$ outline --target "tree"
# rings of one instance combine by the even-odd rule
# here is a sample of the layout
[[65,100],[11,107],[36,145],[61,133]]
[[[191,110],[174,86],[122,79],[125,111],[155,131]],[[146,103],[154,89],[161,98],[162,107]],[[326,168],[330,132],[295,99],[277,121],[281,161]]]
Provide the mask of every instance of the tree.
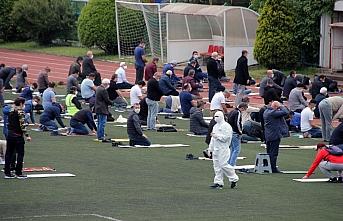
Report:
[[14,4],[16,0],[0,0],[0,39],[2,39],[5,41],[7,41],[12,40],[15,35],[16,29],[16,27],[12,19],[11,14]]
[[117,50],[117,40],[115,16],[115,0],[90,0],[89,2],[82,10],[78,20],[78,34],[80,42],[84,45],[88,47],[97,46],[103,50],[108,54],[114,54]]
[[295,65],[298,60],[298,48],[295,44],[294,32],[295,28],[295,20],[294,9],[288,0],[267,0],[264,5],[261,11],[261,14],[258,20],[259,24],[256,33],[257,33],[254,50],[254,56],[259,63],[270,68],[276,68],[291,67]]
[[14,20],[18,27],[32,39],[36,41],[40,44],[46,45],[51,43],[53,39],[60,38],[66,38],[74,26],[74,16],[70,4],[70,0],[57,0],[59,1],[51,0],[19,0],[15,2],[12,14]]

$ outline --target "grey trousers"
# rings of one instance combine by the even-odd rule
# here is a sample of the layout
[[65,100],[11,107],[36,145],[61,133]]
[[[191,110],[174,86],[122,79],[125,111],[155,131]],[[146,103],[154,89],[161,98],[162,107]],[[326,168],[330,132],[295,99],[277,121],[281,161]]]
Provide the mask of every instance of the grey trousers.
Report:
[[319,164],[319,168],[323,174],[330,178],[337,177],[330,172],[335,171],[337,171],[338,177],[342,177],[343,175],[342,173],[343,169],[343,163],[332,163],[328,161],[323,161]]
[[321,122],[322,130],[322,136],[325,141],[329,141],[330,140],[333,129],[332,124],[331,126],[333,116],[332,109],[332,108],[329,102],[325,99],[319,103],[319,110]]

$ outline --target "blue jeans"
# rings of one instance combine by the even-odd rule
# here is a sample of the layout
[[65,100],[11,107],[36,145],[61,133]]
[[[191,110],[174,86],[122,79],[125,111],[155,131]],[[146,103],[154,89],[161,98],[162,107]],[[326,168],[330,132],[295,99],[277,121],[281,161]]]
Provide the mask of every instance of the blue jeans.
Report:
[[51,131],[58,130],[58,127],[56,123],[54,122],[56,121],[51,120],[50,121],[40,122],[43,126],[44,126],[49,130]]
[[136,139],[130,139],[130,146],[140,145],[145,146],[150,146],[151,144],[151,143],[146,137],[142,136],[138,137],[134,138]]
[[322,138],[322,133],[320,128],[313,128],[311,129],[308,131],[307,132],[312,135],[310,136],[313,138]]
[[72,129],[72,132],[76,134],[83,135],[88,135],[89,133],[88,129],[80,122],[79,122],[75,120],[71,119],[70,121],[70,125]]
[[30,112],[31,113],[25,113],[25,118],[24,119],[25,123],[29,123],[31,119],[32,124],[33,123],[34,125],[35,123],[34,113],[32,109]]
[[105,138],[105,127],[107,120],[107,115],[103,114],[97,114],[97,127],[98,127],[97,133],[97,137],[100,141],[101,140]]
[[235,106],[237,106],[242,102],[242,98],[246,95],[247,95],[252,92],[251,91],[250,89],[247,89],[245,85],[237,84],[235,83],[233,87],[233,93],[236,94],[235,101]]
[[235,166],[236,164],[237,159],[239,155],[241,147],[241,135],[240,135],[237,133],[233,132],[230,148],[230,158],[228,162],[231,166]]
[[208,74],[204,72],[196,72],[194,77],[196,81],[200,82],[202,80],[206,78],[208,78]]
[[214,95],[215,94],[217,89],[221,84],[219,80],[211,76],[208,76],[209,86],[209,101],[211,102],[212,99]]
[[147,98],[146,97],[146,102],[148,106],[148,110],[147,125],[147,129],[149,130],[156,129],[155,125],[156,123],[156,118],[159,108],[158,101],[154,101]]

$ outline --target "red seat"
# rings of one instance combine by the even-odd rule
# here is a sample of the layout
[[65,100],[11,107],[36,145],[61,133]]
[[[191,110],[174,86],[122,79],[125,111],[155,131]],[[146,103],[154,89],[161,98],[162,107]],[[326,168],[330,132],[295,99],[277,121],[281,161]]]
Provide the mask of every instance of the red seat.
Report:
[[218,46],[216,44],[213,48],[213,51],[210,53],[214,52],[218,52]]
[[208,51],[206,52],[201,52],[200,55],[203,56],[210,56],[212,54],[214,46],[213,45],[209,45],[208,47]]
[[219,46],[218,50],[218,54],[223,55],[224,53],[224,47],[223,46]]

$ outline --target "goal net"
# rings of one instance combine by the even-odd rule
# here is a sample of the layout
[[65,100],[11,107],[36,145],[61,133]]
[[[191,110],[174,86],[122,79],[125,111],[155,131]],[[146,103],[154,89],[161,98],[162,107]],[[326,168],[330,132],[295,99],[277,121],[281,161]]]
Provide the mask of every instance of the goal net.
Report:
[[159,57],[163,63],[166,59],[166,15],[159,12],[160,8],[164,7],[167,3],[143,3],[128,0],[124,1],[120,0],[116,0],[116,16],[117,28],[118,48],[119,58],[131,57],[133,56],[135,47],[143,40],[146,46],[145,51],[148,56]]

